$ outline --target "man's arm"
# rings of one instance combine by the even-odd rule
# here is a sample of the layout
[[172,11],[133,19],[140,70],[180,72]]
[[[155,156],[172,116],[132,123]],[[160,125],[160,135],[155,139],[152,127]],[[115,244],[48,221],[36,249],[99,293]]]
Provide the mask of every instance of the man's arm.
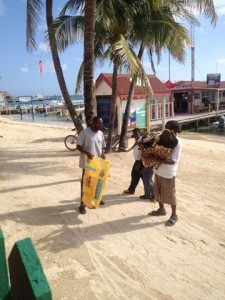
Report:
[[172,165],[176,163],[171,159],[158,159],[158,162],[162,164]]
[[94,156],[89,152],[84,149],[83,148],[81,145],[77,145],[77,150],[81,152],[82,153],[83,153],[88,156],[89,159],[92,159]]
[[161,164],[165,164],[170,165],[176,164],[174,163],[176,162],[171,159],[161,159],[157,157],[153,156],[155,155],[147,154],[143,154],[143,156],[145,156],[147,158],[152,159],[157,162]]
[[154,156],[154,155],[146,153],[147,154],[144,154],[146,157],[147,158],[153,159],[161,164],[173,165],[174,164],[178,161],[179,161],[181,150],[182,148],[180,143],[178,143],[178,144],[175,149],[174,149],[172,153],[171,158],[165,159],[161,159],[157,157]]
[[102,153],[101,157],[102,159],[106,159],[105,150],[105,148],[102,148]]
[[139,143],[137,142],[136,142],[132,145],[133,146],[125,150],[125,152],[129,152],[129,151],[133,150],[133,148]]

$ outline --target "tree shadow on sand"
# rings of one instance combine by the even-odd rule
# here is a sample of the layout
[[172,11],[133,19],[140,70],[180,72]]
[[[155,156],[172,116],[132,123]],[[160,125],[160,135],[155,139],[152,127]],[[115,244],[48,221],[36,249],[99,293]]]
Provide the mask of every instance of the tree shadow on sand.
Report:
[[49,158],[47,157],[53,158],[57,158],[71,156],[78,156],[81,154],[77,151],[70,151],[65,148],[66,149],[62,151],[55,149],[57,150],[51,149],[47,150],[39,151],[33,149],[28,151],[27,150],[26,148],[22,148],[14,150],[13,150],[9,148],[4,148],[5,153],[1,155],[1,161],[8,161],[13,160],[13,161],[17,160],[22,160],[32,158]]
[[[25,224],[29,226],[35,226],[33,231],[38,230],[38,226],[45,226],[46,228],[45,232],[48,233],[43,237],[34,241],[35,245],[41,250],[56,252],[56,253],[67,249],[80,247],[86,241],[96,241],[104,239],[104,236],[140,230],[160,225],[165,221],[160,221],[154,222],[155,219],[148,216],[147,213],[142,215],[127,217],[121,214],[120,219],[85,226],[86,221],[89,222],[88,213],[98,214],[99,213],[96,209],[88,211],[86,215],[80,215],[78,212],[79,201],[63,200],[68,204],[57,205],[59,206],[48,206],[35,208],[31,208],[26,210],[15,211],[0,215],[1,221],[5,222],[10,220],[16,223]],[[124,204],[123,200],[112,200],[111,204],[109,200],[104,208],[105,209],[111,205]],[[129,202],[127,198],[125,202]]]
[[45,138],[34,140],[31,142],[29,143],[36,143],[51,142],[62,142],[63,144],[65,137],[65,136],[61,137],[47,138]]
[[70,180],[67,180],[52,182],[41,184],[22,186],[0,190],[0,194],[3,193],[14,192],[19,190],[32,189],[38,189],[44,187],[56,185],[61,184],[69,183],[80,182],[80,179],[74,179]]
[[0,167],[7,175],[7,180],[13,179],[19,175],[29,174],[49,176],[52,174],[61,173],[65,168],[65,164],[70,156],[79,156],[79,152],[75,153],[67,150],[63,151],[46,150],[42,151],[34,151],[36,150],[28,151],[24,147],[15,151],[9,149],[5,149],[5,151],[1,156],[1,160]]

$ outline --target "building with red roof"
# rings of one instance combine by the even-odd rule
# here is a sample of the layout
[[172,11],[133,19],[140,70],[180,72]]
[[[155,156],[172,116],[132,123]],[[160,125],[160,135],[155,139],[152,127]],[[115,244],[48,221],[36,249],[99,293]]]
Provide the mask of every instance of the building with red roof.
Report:
[[191,114],[194,113],[205,112],[209,110],[213,110],[217,111],[225,109],[225,81],[220,82],[214,86],[213,85],[209,85],[207,81],[181,81],[172,83],[168,81],[164,83],[166,87],[170,89],[171,93],[171,99],[174,104],[174,113],[187,113]]
[[[95,87],[95,91],[97,107],[97,113],[103,120],[105,126],[107,127],[109,123],[110,107],[112,92],[112,78],[113,74],[105,73],[101,73],[96,81]],[[152,75],[148,75],[149,82],[152,88],[153,94],[150,101],[151,120],[160,118],[160,109],[162,110],[162,106],[159,110],[158,106],[162,105],[163,98],[165,101],[168,114],[172,114],[173,110],[170,106],[170,91],[156,76]],[[137,83],[131,103],[130,122],[130,127],[146,127],[146,91],[145,87]],[[122,122],[122,117],[126,106],[128,95],[131,79],[131,75],[127,74],[119,74],[117,82],[117,111],[116,126],[120,129]]]

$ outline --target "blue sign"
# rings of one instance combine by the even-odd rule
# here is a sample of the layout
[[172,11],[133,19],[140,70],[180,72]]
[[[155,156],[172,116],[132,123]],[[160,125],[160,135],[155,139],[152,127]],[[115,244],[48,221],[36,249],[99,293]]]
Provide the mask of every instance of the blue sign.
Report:
[[220,86],[220,82],[221,74],[216,74],[216,73],[214,74],[207,74],[207,86],[210,87],[218,87]]

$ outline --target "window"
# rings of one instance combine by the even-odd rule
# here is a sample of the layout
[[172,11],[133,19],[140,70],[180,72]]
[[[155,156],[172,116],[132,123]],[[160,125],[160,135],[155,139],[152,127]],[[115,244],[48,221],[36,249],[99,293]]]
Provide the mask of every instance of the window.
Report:
[[200,99],[200,93],[198,92],[194,92],[194,99]]

